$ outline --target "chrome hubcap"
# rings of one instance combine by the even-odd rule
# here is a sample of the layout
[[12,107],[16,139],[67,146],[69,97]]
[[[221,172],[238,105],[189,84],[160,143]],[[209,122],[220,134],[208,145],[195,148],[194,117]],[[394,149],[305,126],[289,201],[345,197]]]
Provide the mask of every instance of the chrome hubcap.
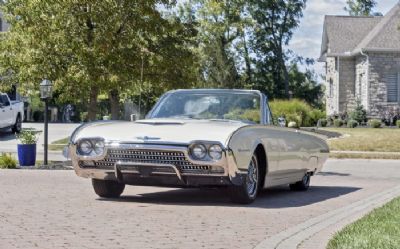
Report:
[[247,179],[246,184],[247,182],[247,191],[249,195],[249,196],[253,197],[256,194],[258,181],[258,171],[257,160],[254,155],[249,165]]

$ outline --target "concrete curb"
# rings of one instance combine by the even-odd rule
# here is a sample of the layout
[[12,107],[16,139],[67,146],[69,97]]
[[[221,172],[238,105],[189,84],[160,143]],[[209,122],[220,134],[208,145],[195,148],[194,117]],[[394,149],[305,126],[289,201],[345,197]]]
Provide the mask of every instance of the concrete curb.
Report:
[[[379,193],[367,198],[353,203],[349,205],[308,220],[291,228],[281,232],[278,234],[264,240],[255,247],[257,249],[296,249],[302,242],[311,238],[315,240],[319,240],[318,236],[314,236],[319,232],[337,223],[345,221],[342,226],[344,226],[352,222],[351,217],[355,216],[360,213],[367,213],[378,207],[380,207],[396,197],[400,196],[400,185],[398,186],[383,192]],[[321,241],[321,243],[325,243],[328,241]]]

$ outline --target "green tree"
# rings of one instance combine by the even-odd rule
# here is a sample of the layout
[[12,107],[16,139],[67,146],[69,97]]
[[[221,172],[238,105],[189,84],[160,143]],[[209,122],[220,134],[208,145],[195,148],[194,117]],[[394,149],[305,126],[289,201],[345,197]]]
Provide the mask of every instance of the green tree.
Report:
[[377,3],[375,0],[347,0],[346,2],[347,6],[343,8],[346,11],[352,16],[364,16],[379,15],[383,15],[380,13],[373,13],[373,9],[376,7]]
[[246,66],[246,72],[249,76],[250,64],[248,48],[246,41],[245,32],[247,19],[243,15],[246,1],[242,0],[221,1],[217,0],[192,0],[182,6],[180,16],[187,22],[192,23],[198,32],[194,47],[194,50],[198,56],[199,69],[198,71],[200,86],[207,87],[232,88],[238,88],[243,87],[241,80],[242,65]]
[[62,93],[60,97],[72,100],[81,99],[87,103],[89,120],[96,119],[98,94],[109,94],[113,119],[117,117],[120,94],[133,91],[140,91],[143,85],[153,87],[154,92],[179,86],[184,87],[193,82],[192,53],[186,47],[187,37],[192,33],[176,18],[164,15],[159,9],[171,7],[173,1],[163,0],[110,0],[106,1],[86,0],[79,1],[69,0],[62,1],[10,0],[4,2],[2,8],[7,20],[11,25],[10,31],[2,35],[0,56],[1,74],[9,77],[3,77],[3,84],[18,82],[25,89],[38,89],[38,84],[44,77],[53,81],[57,90]]
[[257,62],[257,81],[262,81],[258,85],[265,85],[265,89],[268,89],[273,96],[278,97],[284,97],[289,98],[289,93],[290,81],[288,69],[286,63],[289,58],[284,46],[288,45],[293,35],[294,30],[298,27],[306,4],[306,0],[249,0],[249,11],[255,23],[252,40]]
[[290,84],[290,88],[292,93],[292,97],[299,99],[305,100],[307,103],[316,108],[322,108],[323,104],[322,102],[324,93],[323,85],[318,83],[317,78],[314,72],[309,69],[306,69],[305,72],[301,72],[298,68],[298,66],[296,63],[292,63],[290,66],[288,71]]

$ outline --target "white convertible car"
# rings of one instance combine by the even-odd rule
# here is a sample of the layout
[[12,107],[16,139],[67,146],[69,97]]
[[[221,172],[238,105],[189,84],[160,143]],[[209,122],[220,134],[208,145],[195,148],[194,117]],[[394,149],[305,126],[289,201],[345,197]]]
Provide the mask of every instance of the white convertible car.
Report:
[[239,203],[250,203],[254,201],[260,189],[280,185],[289,185],[291,190],[302,191],[309,189],[310,177],[320,170],[328,157],[329,149],[324,139],[312,134],[294,129],[278,127],[273,125],[267,97],[259,91],[245,90],[179,90],[167,92],[160,99],[144,120],[133,122],[96,122],[83,125],[75,130],[70,140],[69,151],[77,176],[91,178],[95,192],[102,198],[115,198],[121,195],[126,185],[139,185],[185,187],[198,187],[202,186],[225,187],[232,201]]

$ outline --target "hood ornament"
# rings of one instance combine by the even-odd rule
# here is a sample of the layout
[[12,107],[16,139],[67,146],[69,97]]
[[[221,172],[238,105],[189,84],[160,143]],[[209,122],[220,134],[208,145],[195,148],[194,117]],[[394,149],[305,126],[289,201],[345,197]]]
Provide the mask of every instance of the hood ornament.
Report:
[[138,136],[140,137],[136,137],[136,139],[145,141],[152,140],[160,140],[161,138],[156,137],[142,136]]

